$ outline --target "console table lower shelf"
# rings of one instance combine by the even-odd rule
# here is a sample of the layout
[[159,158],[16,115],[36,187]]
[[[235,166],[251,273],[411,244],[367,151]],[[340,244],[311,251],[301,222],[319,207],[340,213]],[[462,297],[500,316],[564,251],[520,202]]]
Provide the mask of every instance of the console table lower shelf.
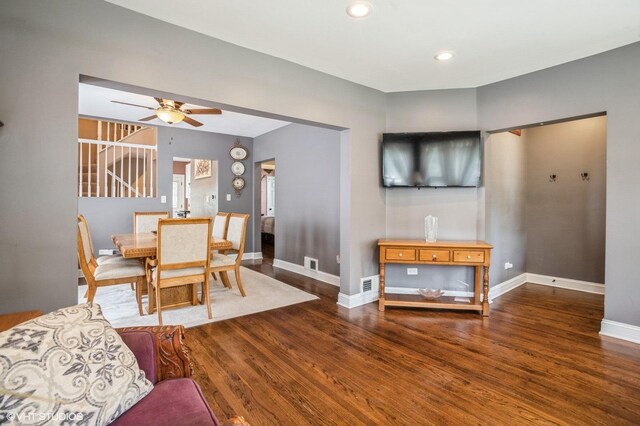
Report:
[[476,301],[474,297],[467,297],[471,302],[456,302],[454,296],[442,296],[437,299],[431,300],[425,298],[418,294],[395,294],[385,293],[384,298],[384,306],[409,307],[439,309],[464,310],[470,310],[482,312],[483,308],[481,300]]
[[[399,307],[409,307],[439,309],[466,310],[478,311],[484,316],[489,316],[488,292],[490,257],[492,246],[484,241],[442,241],[430,243],[420,240],[392,240],[380,239],[378,243],[380,254],[379,264],[380,270],[379,310],[384,311],[386,306]],[[468,297],[469,302],[456,302],[454,296],[442,296],[433,300],[427,299],[418,294],[393,294],[385,293],[385,270],[388,263],[394,264],[466,266],[474,267],[474,293],[472,297]]]

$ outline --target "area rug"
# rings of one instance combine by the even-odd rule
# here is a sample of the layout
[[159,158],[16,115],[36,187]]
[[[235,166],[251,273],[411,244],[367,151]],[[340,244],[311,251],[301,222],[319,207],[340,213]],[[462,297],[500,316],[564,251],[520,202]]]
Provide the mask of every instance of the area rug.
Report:
[[[191,327],[278,308],[290,305],[318,299],[317,297],[247,268],[241,267],[241,277],[247,297],[241,296],[236,283],[234,273],[228,273],[233,288],[228,289],[223,286],[218,276],[218,281],[212,279],[210,292],[212,304],[213,320],[208,319],[206,306],[202,305],[179,307],[162,311],[164,324],[181,324],[187,327]],[[106,318],[115,327],[154,325],[158,324],[157,312],[151,315],[147,314],[147,296],[143,296],[144,317],[139,315],[135,295],[129,284],[123,284],[98,288],[94,301],[100,305]],[[78,299],[80,303],[85,302],[84,295],[88,286],[84,285],[78,287]]]

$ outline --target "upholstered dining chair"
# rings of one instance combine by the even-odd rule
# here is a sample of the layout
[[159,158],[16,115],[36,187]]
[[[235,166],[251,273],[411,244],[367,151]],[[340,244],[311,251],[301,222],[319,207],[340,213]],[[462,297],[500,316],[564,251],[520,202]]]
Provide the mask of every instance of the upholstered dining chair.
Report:
[[184,218],[162,219],[158,221],[157,246],[157,259],[147,259],[146,264],[150,313],[157,309],[159,325],[162,325],[161,289],[192,284],[192,303],[197,303],[196,290],[196,284],[202,284],[202,290],[203,298],[208,310],[208,319],[212,318],[211,306],[209,293],[210,255],[210,245],[212,229],[212,218]]
[[[229,220],[229,213],[223,212],[218,212],[213,219],[213,225],[212,236],[218,238],[226,239],[228,222]],[[217,280],[216,274],[212,272],[212,277]]]
[[85,296],[88,302],[92,302],[95,296],[98,287],[129,283],[135,283],[136,299],[140,315],[143,315],[141,299],[143,286],[145,281],[145,269],[141,262],[134,259],[128,260],[122,258],[108,262],[104,262],[99,265],[93,253],[93,248],[88,225],[84,217],[81,214],[78,218],[77,246],[79,263],[88,286]]
[[134,212],[133,217],[133,224],[134,222],[133,231],[135,233],[139,233],[156,232],[158,225],[158,219],[165,219],[170,217],[169,212]]
[[[231,287],[227,272],[233,270],[235,274],[236,281],[241,294],[244,298],[246,295],[241,281],[240,272],[240,268],[245,245],[246,230],[249,214],[230,213],[227,229],[226,239],[232,243],[232,249],[219,253],[213,253],[211,259],[211,273],[218,272],[224,285],[229,288]],[[238,255],[234,258],[229,255],[230,251]]]
[[212,234],[214,237],[226,239],[227,231],[227,227],[229,219],[229,213],[223,212],[219,212],[213,217]]

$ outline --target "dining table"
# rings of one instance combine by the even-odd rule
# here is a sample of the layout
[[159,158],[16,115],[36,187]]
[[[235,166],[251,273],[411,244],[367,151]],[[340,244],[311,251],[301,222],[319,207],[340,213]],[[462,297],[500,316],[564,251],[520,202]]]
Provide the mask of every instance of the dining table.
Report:
[[[112,235],[112,241],[124,258],[131,259],[140,259],[153,258],[157,257],[157,235],[153,232],[148,232],[144,233],[139,233],[117,234]],[[160,294],[162,307],[166,308],[193,302],[193,292],[192,285],[188,284],[187,285],[162,289]],[[224,251],[232,248],[232,242],[228,240],[212,236],[210,244],[211,250]],[[143,294],[147,294],[147,289],[143,288]]]

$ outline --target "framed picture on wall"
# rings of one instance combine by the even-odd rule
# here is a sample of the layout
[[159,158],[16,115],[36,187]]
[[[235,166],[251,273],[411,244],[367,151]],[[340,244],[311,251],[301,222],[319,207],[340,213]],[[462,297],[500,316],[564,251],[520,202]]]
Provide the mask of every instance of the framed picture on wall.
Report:
[[211,168],[211,160],[196,159],[194,162],[194,179],[200,179],[204,178],[211,177],[212,173]]

